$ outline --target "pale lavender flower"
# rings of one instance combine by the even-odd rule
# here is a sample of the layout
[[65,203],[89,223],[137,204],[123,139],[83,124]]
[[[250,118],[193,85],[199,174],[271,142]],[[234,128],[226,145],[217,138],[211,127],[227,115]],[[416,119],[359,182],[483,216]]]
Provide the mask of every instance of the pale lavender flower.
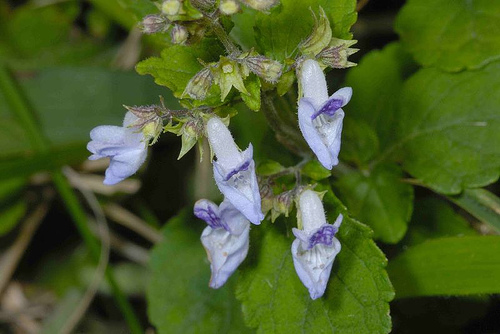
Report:
[[243,152],[240,151],[226,125],[217,117],[212,117],[207,123],[207,134],[211,147],[217,158],[213,163],[214,178],[219,189],[230,202],[249,220],[254,224],[259,224],[263,220],[264,216],[261,210],[261,199],[255,171],[255,163],[253,159],[253,149],[252,144]]
[[317,61],[309,59],[303,62],[300,74],[300,82],[304,96],[299,101],[298,111],[299,125],[301,131],[306,141],[322,165],[329,170],[334,166],[338,164],[338,155],[340,151],[342,126],[343,124],[344,112],[341,108],[348,103],[352,95],[352,88],[348,87],[342,88],[335,92],[332,96],[328,97],[328,90],[324,74]]
[[133,113],[127,111],[122,127],[105,125],[96,127],[90,131],[91,140],[86,147],[92,154],[88,160],[95,160],[106,157],[110,157],[110,163],[105,173],[104,185],[112,185],[118,183],[135,173],[145,161],[147,153],[147,145],[143,133],[132,127],[138,119]]
[[293,232],[297,239],[293,243],[291,249],[295,268],[298,275],[303,284],[309,289],[310,296],[313,300],[321,297],[324,293],[327,285],[334,260],[341,249],[340,243],[335,236],[344,216],[339,215],[337,219],[333,225],[327,223],[322,203],[317,193],[311,190],[306,190],[300,195],[299,202],[299,212],[303,226],[303,230],[294,228]]
[[211,270],[212,274],[209,285],[212,288],[216,289],[222,286],[246,257],[249,247],[249,237],[250,223],[226,198],[219,207],[209,200],[203,199],[196,202],[194,208],[194,214],[199,218],[205,221],[208,225],[204,230],[201,237],[201,241],[207,252],[208,258],[211,263]]

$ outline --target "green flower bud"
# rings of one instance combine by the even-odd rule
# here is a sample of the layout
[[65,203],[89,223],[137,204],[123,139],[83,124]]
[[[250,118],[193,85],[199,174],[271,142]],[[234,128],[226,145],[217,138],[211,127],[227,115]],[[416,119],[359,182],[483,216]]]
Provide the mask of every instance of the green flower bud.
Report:
[[181,97],[188,95],[192,98],[197,100],[201,100],[205,99],[206,95],[210,88],[212,84],[213,80],[213,76],[209,67],[205,67],[194,76],[188,83]]
[[203,130],[203,123],[196,119],[192,119],[185,123],[182,127],[179,135],[182,135],[182,145],[181,150],[177,159],[181,159],[186,153],[190,151],[193,146],[197,143],[199,137]]
[[187,28],[181,25],[175,24],[171,31],[171,40],[173,44],[183,44],[187,41],[189,34]]
[[242,93],[249,95],[249,94],[243,82],[245,76],[242,72],[238,63],[226,57],[221,57],[219,62],[215,69],[215,78],[217,83],[221,89],[221,102],[226,98],[232,87],[234,87]]
[[315,56],[322,50],[329,45],[332,38],[332,32],[328,18],[322,7],[319,7],[319,21],[316,17],[312,11],[312,13],[315,20],[315,25],[311,34],[308,38],[299,45],[299,48],[303,54]]
[[231,15],[236,13],[239,11],[239,7],[238,3],[234,0],[221,0],[220,4],[219,5],[219,9],[223,15]]
[[140,27],[143,33],[148,34],[152,34],[166,31],[168,29],[169,25],[169,20],[166,18],[160,15],[148,15],[146,16],[145,16],[140,24]]
[[262,78],[267,82],[276,83],[281,76],[283,67],[280,62],[270,59],[260,55],[255,56],[248,56],[242,60],[242,64],[248,68],[251,72]]
[[180,11],[182,5],[181,1],[177,0],[167,0],[162,3],[161,8],[162,13],[166,15],[171,15],[169,16],[177,15]]
[[244,4],[254,9],[261,11],[265,11],[278,4],[280,0],[241,0]]
[[353,45],[358,41],[354,40],[343,40],[335,38],[332,38],[330,45],[317,54],[316,58],[322,63],[326,66],[329,66],[333,68],[346,68],[356,66],[356,63],[348,61],[348,57],[353,54],[360,50],[355,48],[349,48]]

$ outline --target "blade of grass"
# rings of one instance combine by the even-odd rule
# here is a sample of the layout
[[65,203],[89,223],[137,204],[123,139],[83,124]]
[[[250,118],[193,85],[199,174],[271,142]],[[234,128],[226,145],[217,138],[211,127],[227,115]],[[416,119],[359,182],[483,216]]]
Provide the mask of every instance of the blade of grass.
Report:
[[[41,153],[47,153],[50,149],[50,144],[37,123],[35,115],[32,111],[21,90],[14,79],[10,74],[4,64],[0,64],[0,87],[4,94],[8,104],[23,125],[33,148]],[[54,170],[52,174],[53,181],[77,228],[92,256],[95,261],[99,261],[100,251],[100,247],[98,242],[93,235],[87,223],[87,218],[85,212],[71,186],[61,170]],[[116,281],[111,267],[107,267],[105,275],[117,304],[125,319],[130,329],[131,333],[138,334],[143,332],[139,321],[125,295],[118,285]]]

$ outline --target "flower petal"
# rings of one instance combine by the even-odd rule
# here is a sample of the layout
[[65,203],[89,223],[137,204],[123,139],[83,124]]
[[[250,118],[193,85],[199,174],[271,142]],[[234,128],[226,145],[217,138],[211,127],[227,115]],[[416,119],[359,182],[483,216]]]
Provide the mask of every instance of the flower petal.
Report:
[[302,98],[299,102],[298,112],[299,126],[304,138],[313,152],[314,152],[321,164],[327,169],[331,170],[335,162],[332,158],[327,146],[323,140],[315,125],[313,123],[312,117],[316,111],[310,99],[306,98]]
[[342,104],[341,107],[345,106],[350,100],[353,92],[351,87],[343,87],[335,92],[329,99],[338,99],[342,100]]
[[113,185],[136,173],[145,160],[147,155],[147,148],[143,148],[129,149],[125,152],[111,157],[110,164],[105,173],[105,178],[103,183],[107,185]]
[[301,85],[304,97],[311,99],[311,102],[314,107],[314,109],[319,110],[322,105],[328,100],[328,91],[325,76],[318,62],[312,59],[308,59],[303,62],[300,71],[300,85]]

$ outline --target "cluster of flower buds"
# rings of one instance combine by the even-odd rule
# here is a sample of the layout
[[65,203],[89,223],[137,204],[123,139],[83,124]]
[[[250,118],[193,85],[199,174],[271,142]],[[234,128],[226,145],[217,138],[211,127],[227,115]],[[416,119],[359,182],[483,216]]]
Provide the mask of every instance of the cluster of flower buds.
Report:
[[256,10],[263,11],[267,11],[279,3],[279,0],[224,0],[220,0],[219,9],[222,14],[226,15],[230,15],[234,14],[238,12],[240,8],[240,3],[246,6]]

